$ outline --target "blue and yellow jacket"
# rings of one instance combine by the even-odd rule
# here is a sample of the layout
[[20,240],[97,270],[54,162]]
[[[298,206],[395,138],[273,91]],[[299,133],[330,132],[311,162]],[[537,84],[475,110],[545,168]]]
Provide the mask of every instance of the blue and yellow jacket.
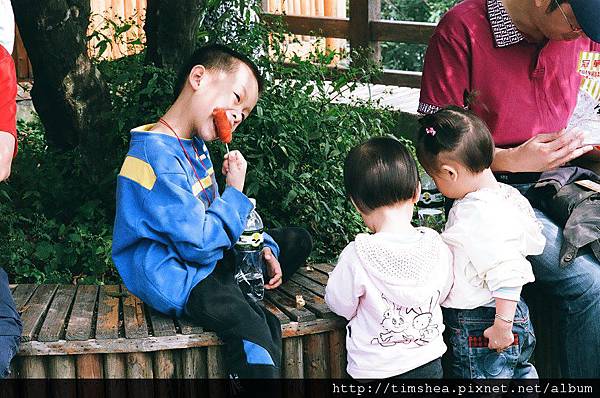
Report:
[[[226,187],[222,195],[219,194],[212,163],[207,149],[203,141],[197,138],[181,140],[200,178],[199,183],[176,137],[148,131],[153,125],[147,125],[132,130],[129,150],[118,177],[117,188],[117,203],[112,252],[114,262],[125,284],[130,291],[158,311],[170,315],[181,316],[190,293],[194,286],[210,274],[225,251],[233,246],[243,231],[248,216],[252,209],[252,204],[244,194],[232,187]],[[279,256],[279,248],[270,236],[265,233],[265,244],[272,249],[275,256]],[[198,151],[199,157],[195,154],[194,145]]]

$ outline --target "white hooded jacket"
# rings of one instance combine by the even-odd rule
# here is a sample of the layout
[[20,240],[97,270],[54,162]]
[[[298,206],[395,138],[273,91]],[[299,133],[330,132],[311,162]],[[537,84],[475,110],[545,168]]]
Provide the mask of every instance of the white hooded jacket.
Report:
[[452,264],[451,253],[437,232],[427,228],[417,228],[404,235],[379,232],[373,235],[361,234],[341,252],[336,268],[330,273],[325,299],[332,311],[348,319],[346,342],[348,357],[348,374],[357,379],[371,379],[392,377],[416,368],[440,357],[447,350],[442,338],[444,328],[440,305],[445,298],[452,285]]

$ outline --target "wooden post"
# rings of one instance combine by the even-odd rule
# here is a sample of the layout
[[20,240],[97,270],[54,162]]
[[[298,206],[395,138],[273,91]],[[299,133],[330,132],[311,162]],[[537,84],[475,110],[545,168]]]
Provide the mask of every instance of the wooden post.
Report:
[[123,379],[126,379],[127,375],[126,368],[126,354],[104,354],[104,376],[106,380],[106,398],[119,398],[127,396],[127,386],[123,383]]
[[346,353],[346,335],[345,330],[341,329],[342,330],[336,330],[329,333],[329,358],[331,373],[331,378],[338,379],[347,378],[346,367],[347,362]]
[[370,40],[371,33],[370,26],[370,20],[379,19],[381,7],[381,0],[350,0],[350,5],[349,9],[350,13],[349,19],[350,27],[350,45],[351,51],[364,51],[368,49],[373,52],[368,57],[376,61],[380,61],[380,46],[376,43],[372,44]]
[[[50,383],[51,397],[56,398],[73,398],[77,396],[77,391],[76,384],[73,382],[76,377],[76,369],[74,356],[66,355],[62,355],[58,356],[48,356],[48,375],[51,380]],[[71,379],[69,380],[60,380],[62,379]]]

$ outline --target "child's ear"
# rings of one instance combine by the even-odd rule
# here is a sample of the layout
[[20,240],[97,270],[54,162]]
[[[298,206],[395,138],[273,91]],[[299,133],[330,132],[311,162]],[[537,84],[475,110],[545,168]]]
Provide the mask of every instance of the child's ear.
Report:
[[418,201],[420,197],[421,191],[421,184],[418,180],[416,189],[412,199],[413,204],[416,204]]
[[447,180],[452,182],[456,182],[458,178],[458,172],[456,168],[452,166],[447,164],[444,164],[440,166],[441,177]]
[[188,81],[193,89],[197,91],[200,86],[200,83],[204,77],[206,73],[206,68],[202,65],[195,65],[191,70],[188,76]]

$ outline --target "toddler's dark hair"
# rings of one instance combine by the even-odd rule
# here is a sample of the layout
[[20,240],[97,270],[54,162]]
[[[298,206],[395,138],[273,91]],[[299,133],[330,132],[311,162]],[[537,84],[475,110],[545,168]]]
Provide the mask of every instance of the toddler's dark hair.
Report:
[[347,195],[356,205],[360,211],[366,214],[379,207],[387,206],[413,198],[417,188],[419,179],[416,162],[403,144],[394,138],[384,137],[375,137],[353,148],[347,156],[344,166],[344,182]]
[[416,136],[416,155],[422,166],[428,171],[438,171],[438,155],[443,152],[451,153],[452,157],[474,173],[478,173],[491,166],[494,154],[494,143],[490,132],[485,122],[471,111],[455,106],[449,106],[432,114],[426,115],[419,120],[421,126]]
[[263,91],[264,81],[257,66],[249,57],[242,53],[220,44],[211,44],[197,48],[179,71],[174,88],[174,97],[177,98],[181,92],[192,68],[197,65],[202,65],[208,70],[219,70],[227,72],[232,72],[237,70],[240,62],[248,66],[252,71],[257,81],[259,93]]

